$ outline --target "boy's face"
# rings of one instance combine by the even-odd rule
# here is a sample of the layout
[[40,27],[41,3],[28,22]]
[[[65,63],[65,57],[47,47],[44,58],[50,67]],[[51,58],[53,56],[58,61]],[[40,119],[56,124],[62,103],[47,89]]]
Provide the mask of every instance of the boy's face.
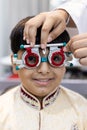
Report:
[[[59,84],[60,84],[65,72],[65,67],[63,66],[57,68],[53,67],[47,62],[41,62],[39,66],[38,67],[33,69],[29,69],[23,68],[17,71],[18,74],[22,84],[25,88],[28,91],[32,94],[38,97],[40,97],[40,98],[45,96],[52,92],[55,88],[59,86]],[[21,59],[22,57],[23,51],[20,50],[18,53],[18,59]],[[45,55],[46,56],[47,56],[49,51],[47,48]],[[40,49],[40,55],[42,56],[44,55]]]

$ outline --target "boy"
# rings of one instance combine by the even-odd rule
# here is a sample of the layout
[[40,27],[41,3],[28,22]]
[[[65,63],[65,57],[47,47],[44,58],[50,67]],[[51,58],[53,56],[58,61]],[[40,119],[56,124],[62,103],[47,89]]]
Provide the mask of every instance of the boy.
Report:
[[[30,19],[29,17],[28,17],[19,22],[13,30],[11,34],[11,48],[13,52],[14,56],[11,57],[13,67],[13,71],[18,74],[21,81],[21,85],[11,90],[0,97],[0,130],[86,130],[87,128],[87,101],[83,97],[78,94],[67,89],[62,87],[60,84],[65,72],[65,63],[68,63],[68,54],[65,55],[63,51],[63,42],[67,42],[69,41],[69,37],[66,31],[65,31],[51,43],[47,44],[50,45],[44,50],[37,46],[32,48],[24,41],[22,40],[23,38],[23,32],[24,26],[26,21]],[[40,44],[40,29],[41,31],[40,27],[37,32],[36,40],[36,44]],[[52,44],[53,42],[54,46]],[[57,42],[58,44],[55,43]]]

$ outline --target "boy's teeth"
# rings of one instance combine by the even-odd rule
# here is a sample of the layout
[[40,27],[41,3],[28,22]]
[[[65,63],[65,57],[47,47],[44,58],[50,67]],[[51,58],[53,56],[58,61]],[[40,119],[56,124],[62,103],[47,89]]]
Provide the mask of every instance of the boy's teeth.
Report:
[[38,80],[41,82],[47,82],[49,80]]

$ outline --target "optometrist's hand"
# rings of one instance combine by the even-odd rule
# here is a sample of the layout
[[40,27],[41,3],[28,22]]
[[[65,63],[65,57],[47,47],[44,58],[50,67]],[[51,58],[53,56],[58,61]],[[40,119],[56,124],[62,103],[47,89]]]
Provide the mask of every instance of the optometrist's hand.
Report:
[[[58,36],[65,30],[66,26],[66,21],[68,17],[68,13],[66,11],[62,10],[53,10],[55,11],[41,13],[36,16],[28,21],[26,22],[24,30],[24,34],[23,39],[27,41],[26,42],[31,44],[32,48],[34,46],[35,42],[35,37],[37,32],[37,28],[41,26],[42,24],[41,37],[41,48],[45,49],[44,48],[46,47],[46,43],[51,41],[55,39]],[[53,29],[50,33],[50,31],[53,27]]]
[[75,58],[79,58],[79,62],[82,66],[83,65],[87,66],[87,33],[83,33],[85,34],[80,34],[73,37],[71,39],[67,44],[65,48],[64,47],[64,51],[67,51],[65,52],[70,51],[71,51],[75,57]]

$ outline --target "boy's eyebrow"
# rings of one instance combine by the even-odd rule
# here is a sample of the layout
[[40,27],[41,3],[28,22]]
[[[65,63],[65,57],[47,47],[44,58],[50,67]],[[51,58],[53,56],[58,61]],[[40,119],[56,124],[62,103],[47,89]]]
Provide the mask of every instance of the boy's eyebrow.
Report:
[[[57,43],[51,44],[47,44],[47,47],[52,47],[53,45],[53,47],[57,46],[61,47],[59,46],[66,46],[66,42],[62,42],[64,43]],[[20,50],[21,49],[27,48],[32,46],[29,45],[25,45],[21,44],[20,46]],[[39,45],[34,45],[34,47],[41,47],[40,43]]]

